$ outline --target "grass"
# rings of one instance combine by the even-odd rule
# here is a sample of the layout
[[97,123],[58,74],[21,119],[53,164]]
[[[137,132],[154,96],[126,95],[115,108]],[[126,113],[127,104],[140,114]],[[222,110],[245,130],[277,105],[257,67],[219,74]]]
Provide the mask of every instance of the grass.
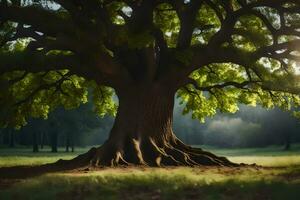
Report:
[[37,199],[134,199],[233,199],[299,199],[300,195],[300,180],[294,177],[290,179],[286,178],[292,175],[297,175],[296,172],[300,170],[299,168],[294,168],[287,171],[281,169],[265,170],[245,169],[234,169],[236,170],[224,169],[175,168],[167,169],[155,169],[145,168],[143,169],[131,168],[129,169],[106,169],[101,171],[86,173],[74,173],[52,174],[46,175],[36,178],[26,180],[0,193],[0,198],[5,199]]
[[[16,184],[0,191],[0,199],[85,199],[131,199],[135,200],[140,199],[260,199],[300,199],[300,145],[296,145],[292,151],[288,152],[283,152],[280,147],[269,147],[265,149],[213,149],[208,147],[209,150],[219,154],[228,156],[231,160],[239,162],[263,164],[273,168],[256,169],[254,168],[238,168],[234,169],[224,168],[189,168],[185,167],[169,168],[107,168],[97,171],[82,172],[74,171],[62,173],[56,173],[48,174],[33,178],[22,180],[18,180]],[[76,154],[68,153],[61,153],[56,156],[51,153],[44,152],[36,154],[19,149],[18,151],[5,151],[0,150],[0,166],[8,166],[26,164],[32,165],[50,162],[59,158],[72,158]],[[79,149],[81,153],[88,149]],[[10,159],[15,156],[17,160]],[[8,165],[6,161],[10,162]]]
[[30,148],[19,147],[15,148],[0,148],[0,167],[4,167],[17,166],[24,165],[28,166],[39,165],[48,163],[52,163],[58,160],[59,159],[64,159],[66,160],[71,159],[80,154],[86,152],[90,148],[77,148],[75,152],[64,152],[63,148],[58,149],[59,153],[54,153],[50,152],[50,148],[49,147],[45,147],[44,149],[37,153],[32,153],[32,149]]
[[[208,146],[200,146],[204,149],[212,152],[218,155],[225,156],[234,162],[251,164],[254,163],[265,166],[276,166],[278,167],[283,166],[300,165],[300,144],[294,144],[290,151],[283,151],[281,146],[272,146],[264,148],[254,148],[232,149],[221,149],[215,148]],[[59,153],[51,153],[49,147],[45,147],[41,152],[37,153],[32,153],[32,150],[29,148],[19,147],[11,149],[5,148],[0,148],[0,167],[4,167],[26,165],[37,165],[55,162],[59,159],[71,159],[78,155],[88,151],[91,147],[81,148],[76,148],[76,152],[64,152],[64,148],[58,149]]]
[[263,148],[254,148],[232,149],[217,149],[210,147],[203,147],[206,149],[220,155],[228,157],[231,161],[239,163],[246,163],[248,164],[255,163],[259,165],[273,167],[280,167],[296,165],[300,165],[300,144],[294,144],[290,151],[283,151],[283,146],[271,146]]

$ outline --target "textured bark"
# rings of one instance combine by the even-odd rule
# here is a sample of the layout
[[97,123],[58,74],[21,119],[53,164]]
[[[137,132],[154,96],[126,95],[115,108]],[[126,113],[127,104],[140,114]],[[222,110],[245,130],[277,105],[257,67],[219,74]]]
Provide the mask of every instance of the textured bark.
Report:
[[72,160],[70,164],[101,166],[135,165],[158,166],[192,166],[203,165],[226,166],[238,166],[223,157],[219,157],[209,152],[206,152],[199,148],[193,148],[182,143],[174,134],[172,130],[172,121],[174,102],[174,96],[175,92],[153,87],[147,87],[143,88],[126,89],[126,94],[121,92],[117,92],[119,97],[119,107],[115,122],[108,139],[100,148],[93,148],[88,152],[79,156]]

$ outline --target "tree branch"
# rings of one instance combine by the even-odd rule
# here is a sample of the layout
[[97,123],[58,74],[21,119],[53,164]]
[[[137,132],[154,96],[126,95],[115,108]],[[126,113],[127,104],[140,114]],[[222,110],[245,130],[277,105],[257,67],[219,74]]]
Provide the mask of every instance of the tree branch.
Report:
[[16,6],[12,5],[5,7],[0,7],[0,20],[8,21],[7,20],[32,26],[36,30],[44,33],[48,35],[55,36],[59,33],[66,33],[72,35],[76,29],[71,20],[65,17],[60,17],[54,12],[48,11],[44,9],[32,6],[24,7]]
[[202,0],[191,0],[188,4],[184,4],[184,3],[185,2],[176,0],[174,1],[170,1],[170,3],[176,11],[178,16],[180,20],[180,29],[177,44],[177,48],[182,49],[186,48],[190,45],[192,37],[193,32],[195,27],[195,23],[196,16],[203,2]]
[[64,69],[68,68],[72,71],[73,69],[75,72],[78,67],[78,61],[76,57],[72,55],[45,55],[38,52],[34,52],[24,51],[22,52],[8,52],[0,54],[0,74],[12,71],[18,70],[32,72],[34,73],[44,71]]
[[252,84],[256,84],[261,82],[259,81],[244,81],[239,83],[239,82],[230,81],[218,84],[207,86],[199,86],[195,80],[191,78],[190,77],[188,84],[192,84],[194,88],[200,91],[211,91],[213,89],[220,89],[228,87],[233,87],[242,89],[246,89],[246,86],[248,86]]

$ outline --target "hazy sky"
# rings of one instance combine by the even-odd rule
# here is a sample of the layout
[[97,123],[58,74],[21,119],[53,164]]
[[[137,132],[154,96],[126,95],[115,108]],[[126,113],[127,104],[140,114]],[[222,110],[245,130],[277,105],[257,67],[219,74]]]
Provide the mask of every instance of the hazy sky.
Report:
[[295,140],[300,141],[300,121],[291,116],[291,113],[284,112],[277,109],[267,110],[260,107],[249,107],[242,105],[237,113],[233,114],[218,114],[212,118],[208,118],[204,124],[201,123],[197,120],[191,119],[190,115],[181,116],[181,112],[182,108],[177,104],[174,113],[174,125],[175,133],[184,140],[189,143],[197,142],[200,140],[206,144],[218,144],[228,146],[245,146],[250,145],[253,143],[279,143],[280,141],[284,141],[287,136],[292,135],[292,139]]

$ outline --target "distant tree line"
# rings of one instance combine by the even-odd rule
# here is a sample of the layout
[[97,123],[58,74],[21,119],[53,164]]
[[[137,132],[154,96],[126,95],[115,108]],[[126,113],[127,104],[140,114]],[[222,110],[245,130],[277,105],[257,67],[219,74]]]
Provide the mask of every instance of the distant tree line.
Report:
[[174,120],[174,127],[175,131],[182,140],[190,144],[200,144],[217,146],[222,147],[263,147],[271,145],[282,145],[285,150],[290,149],[292,143],[300,143],[300,121],[292,116],[291,113],[282,111],[278,109],[267,110],[260,107],[254,107],[241,106],[239,111],[235,114],[225,114],[219,113],[215,118],[208,118],[204,124],[199,124],[198,120],[190,120],[190,116],[180,116],[181,109],[177,104],[177,109],[175,109]]
[[113,122],[113,118],[109,117],[99,118],[93,111],[92,104],[86,104],[79,107],[78,109],[65,111],[64,109],[58,109],[49,115],[49,118],[45,120],[41,119],[31,119],[28,124],[20,130],[16,130],[11,128],[2,129],[0,133],[0,144],[13,148],[17,145],[28,146],[32,146],[33,152],[37,152],[41,149],[43,149],[45,145],[50,146],[52,152],[57,152],[59,147],[65,146],[66,153],[70,151],[74,152],[75,146],[95,145],[104,141],[105,140]]
[[[181,116],[182,107],[177,104],[174,115],[174,129],[179,138],[188,144],[197,145],[211,145],[221,147],[262,147],[270,145],[283,145],[283,149],[290,149],[291,143],[300,143],[300,122],[288,113],[275,109],[268,111],[259,107],[253,108],[242,106],[239,112],[233,115],[225,114],[220,113],[212,119],[208,118],[204,124],[200,124],[198,120],[190,120],[190,116]],[[75,146],[86,146],[102,144],[107,138],[113,123],[114,118],[110,117],[99,118],[93,111],[92,104],[85,104],[74,110],[65,111],[64,109],[59,109],[49,115],[48,120],[37,119],[33,119],[29,121],[28,125],[19,130],[9,129],[4,129],[0,130],[0,145],[13,148],[17,145],[28,146],[32,146],[33,152],[37,152],[45,146],[50,146],[52,152],[57,152],[59,147],[65,147],[65,152],[74,151]]]

